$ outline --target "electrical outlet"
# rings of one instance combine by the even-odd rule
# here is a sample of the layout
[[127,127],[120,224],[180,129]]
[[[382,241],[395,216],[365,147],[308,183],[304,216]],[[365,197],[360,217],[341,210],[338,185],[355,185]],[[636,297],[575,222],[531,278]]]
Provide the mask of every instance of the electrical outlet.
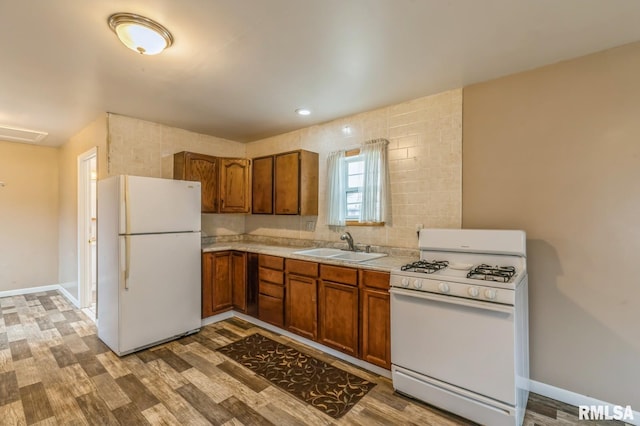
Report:
[[314,229],[315,222],[313,221],[306,221],[306,230],[309,231],[313,231]]

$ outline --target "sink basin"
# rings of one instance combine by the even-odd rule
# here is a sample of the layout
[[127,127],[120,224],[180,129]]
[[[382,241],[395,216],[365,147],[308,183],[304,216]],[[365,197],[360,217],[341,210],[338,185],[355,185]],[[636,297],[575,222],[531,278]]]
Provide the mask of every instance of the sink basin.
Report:
[[331,257],[331,259],[337,259],[345,261],[360,262],[374,259],[386,256],[386,254],[382,253],[377,253],[355,252],[343,252],[343,253]]
[[321,258],[339,260],[347,262],[361,262],[387,256],[386,254],[380,253],[352,252],[339,249],[325,248],[317,248],[313,249],[305,250],[294,252],[294,254],[302,255]]
[[321,257],[325,258],[330,257],[344,253],[344,251],[339,249],[323,248],[318,248],[312,249],[294,252],[294,254],[304,255],[309,256],[317,257]]

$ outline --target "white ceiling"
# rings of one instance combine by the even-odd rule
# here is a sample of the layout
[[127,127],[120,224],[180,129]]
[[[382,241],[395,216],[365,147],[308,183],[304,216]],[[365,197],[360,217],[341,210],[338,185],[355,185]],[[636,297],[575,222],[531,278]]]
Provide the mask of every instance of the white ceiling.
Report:
[[[0,124],[48,132],[42,145],[58,146],[105,111],[126,115],[243,142],[250,141],[356,113],[640,40],[640,0],[125,0],[0,0]],[[109,14],[126,11],[147,16],[165,25],[175,36],[175,44],[160,56],[140,56],[121,45],[106,23]],[[298,117],[293,111],[302,106],[314,111],[310,117]]]

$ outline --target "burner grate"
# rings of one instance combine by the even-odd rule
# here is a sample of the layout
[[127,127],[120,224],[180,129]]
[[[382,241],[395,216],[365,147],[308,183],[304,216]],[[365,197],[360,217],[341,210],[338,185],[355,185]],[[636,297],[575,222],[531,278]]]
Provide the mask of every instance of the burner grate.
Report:
[[421,260],[402,266],[401,269],[402,271],[415,272],[419,272],[423,273],[430,274],[442,269],[446,268],[448,265],[448,261],[434,261]]
[[480,264],[468,272],[467,277],[468,278],[490,281],[503,282],[509,282],[516,272],[515,267],[511,266],[492,266],[485,264]]

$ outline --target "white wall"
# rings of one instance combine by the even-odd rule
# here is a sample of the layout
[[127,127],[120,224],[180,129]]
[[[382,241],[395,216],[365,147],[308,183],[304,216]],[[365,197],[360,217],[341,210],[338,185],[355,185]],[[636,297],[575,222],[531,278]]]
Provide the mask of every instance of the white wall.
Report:
[[59,257],[59,281],[73,297],[78,298],[78,252],[77,191],[78,187],[77,178],[78,172],[77,162],[78,156],[94,147],[98,147],[98,178],[106,176],[107,152],[107,115],[103,114],[83,129],[58,149],[58,155],[59,173],[58,177],[59,187],[59,219],[58,223],[59,241],[58,245]]
[[58,280],[58,165],[56,148],[0,141],[0,182],[4,182],[5,186],[0,188],[0,291],[56,284]]
[[529,277],[531,376],[534,380],[612,403],[640,408],[640,325],[638,261],[640,253],[640,55],[640,42],[468,87],[464,91],[464,227],[523,228],[527,233]]

